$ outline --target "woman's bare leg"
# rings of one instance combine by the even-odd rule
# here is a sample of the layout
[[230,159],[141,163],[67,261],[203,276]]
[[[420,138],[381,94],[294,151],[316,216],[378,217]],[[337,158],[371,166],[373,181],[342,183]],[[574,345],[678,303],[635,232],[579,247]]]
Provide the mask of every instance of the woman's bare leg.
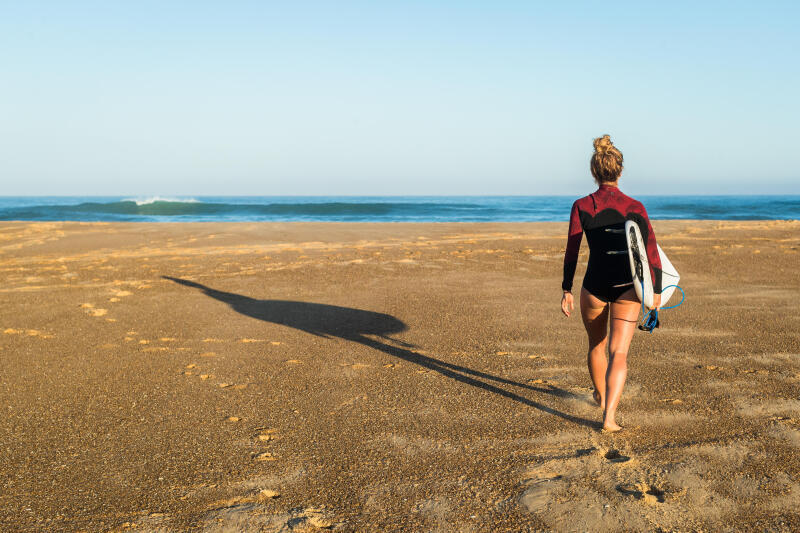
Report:
[[616,410],[624,387],[627,373],[627,356],[629,348],[638,320],[639,311],[641,306],[632,288],[610,305],[611,324],[610,330],[609,362],[606,377],[606,401],[603,424],[604,429],[610,431],[617,431],[622,428],[615,421]]
[[595,401],[604,409],[606,404],[606,383],[607,361],[606,357],[607,339],[608,304],[591,295],[586,289],[582,288],[580,298],[581,313],[584,325],[588,335],[589,347],[587,355],[587,363],[591,379],[595,389],[594,394]]

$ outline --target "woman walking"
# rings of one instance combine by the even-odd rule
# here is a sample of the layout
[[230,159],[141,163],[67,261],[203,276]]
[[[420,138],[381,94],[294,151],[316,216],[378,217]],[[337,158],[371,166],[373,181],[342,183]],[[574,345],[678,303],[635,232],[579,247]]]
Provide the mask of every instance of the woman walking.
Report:
[[564,263],[563,290],[561,310],[568,318],[574,308],[572,286],[582,236],[585,232],[589,248],[589,259],[580,294],[580,308],[589,343],[587,359],[589,372],[594,386],[594,399],[603,409],[603,430],[618,431],[623,428],[614,420],[627,374],[627,354],[638,319],[640,303],[633,288],[624,229],[626,220],[634,220],[640,229],[646,249],[654,287],[654,307],[660,307],[662,286],[661,264],[656,245],[656,240],[644,206],[619,190],[618,183],[623,167],[623,154],[614,146],[607,134],[594,140],[594,151],[590,164],[591,172],[599,187],[595,192],[574,202],[572,207]]

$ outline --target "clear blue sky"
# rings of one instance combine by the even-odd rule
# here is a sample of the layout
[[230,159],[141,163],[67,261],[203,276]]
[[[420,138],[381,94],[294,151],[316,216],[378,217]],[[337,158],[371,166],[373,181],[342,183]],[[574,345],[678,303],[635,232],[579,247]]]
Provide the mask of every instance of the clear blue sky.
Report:
[[627,159],[622,185],[631,194],[698,193],[800,193],[797,131],[800,124],[800,2],[744,2],[326,1],[24,1],[0,0],[0,171],[3,195],[86,195],[577,194],[592,188],[588,167],[592,137],[609,132]]

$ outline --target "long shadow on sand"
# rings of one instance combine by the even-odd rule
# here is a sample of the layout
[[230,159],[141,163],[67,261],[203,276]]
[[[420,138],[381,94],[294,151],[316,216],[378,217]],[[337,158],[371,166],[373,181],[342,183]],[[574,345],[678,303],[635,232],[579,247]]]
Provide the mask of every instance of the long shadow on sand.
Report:
[[[249,317],[294,328],[321,337],[335,337],[361,344],[423,367],[455,380],[499,395],[583,426],[595,428],[599,427],[597,422],[569,414],[503,389],[492,383],[487,383],[481,379],[563,398],[576,397],[574,393],[554,386],[536,387],[436,359],[411,350],[412,346],[393,339],[389,335],[407,330],[407,326],[401,321],[390,315],[369,311],[324,304],[281,300],[260,300],[237,294],[219,291],[195,282],[167,276],[162,277],[179,284],[201,290],[208,296],[229,305],[235,311]],[[399,347],[366,336],[368,335],[404,346]]]

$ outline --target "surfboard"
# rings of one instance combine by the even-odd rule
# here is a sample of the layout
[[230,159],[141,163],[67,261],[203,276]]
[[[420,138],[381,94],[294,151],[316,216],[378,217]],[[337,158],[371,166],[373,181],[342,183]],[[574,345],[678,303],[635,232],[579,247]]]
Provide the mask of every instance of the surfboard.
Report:
[[[631,271],[635,290],[638,298],[649,309],[653,309],[653,285],[645,246],[638,225],[632,219],[625,222],[625,232]],[[661,247],[657,245],[662,268],[662,287],[670,287],[662,291],[661,306],[665,306],[675,291],[675,287],[669,285],[677,285],[681,277]]]

